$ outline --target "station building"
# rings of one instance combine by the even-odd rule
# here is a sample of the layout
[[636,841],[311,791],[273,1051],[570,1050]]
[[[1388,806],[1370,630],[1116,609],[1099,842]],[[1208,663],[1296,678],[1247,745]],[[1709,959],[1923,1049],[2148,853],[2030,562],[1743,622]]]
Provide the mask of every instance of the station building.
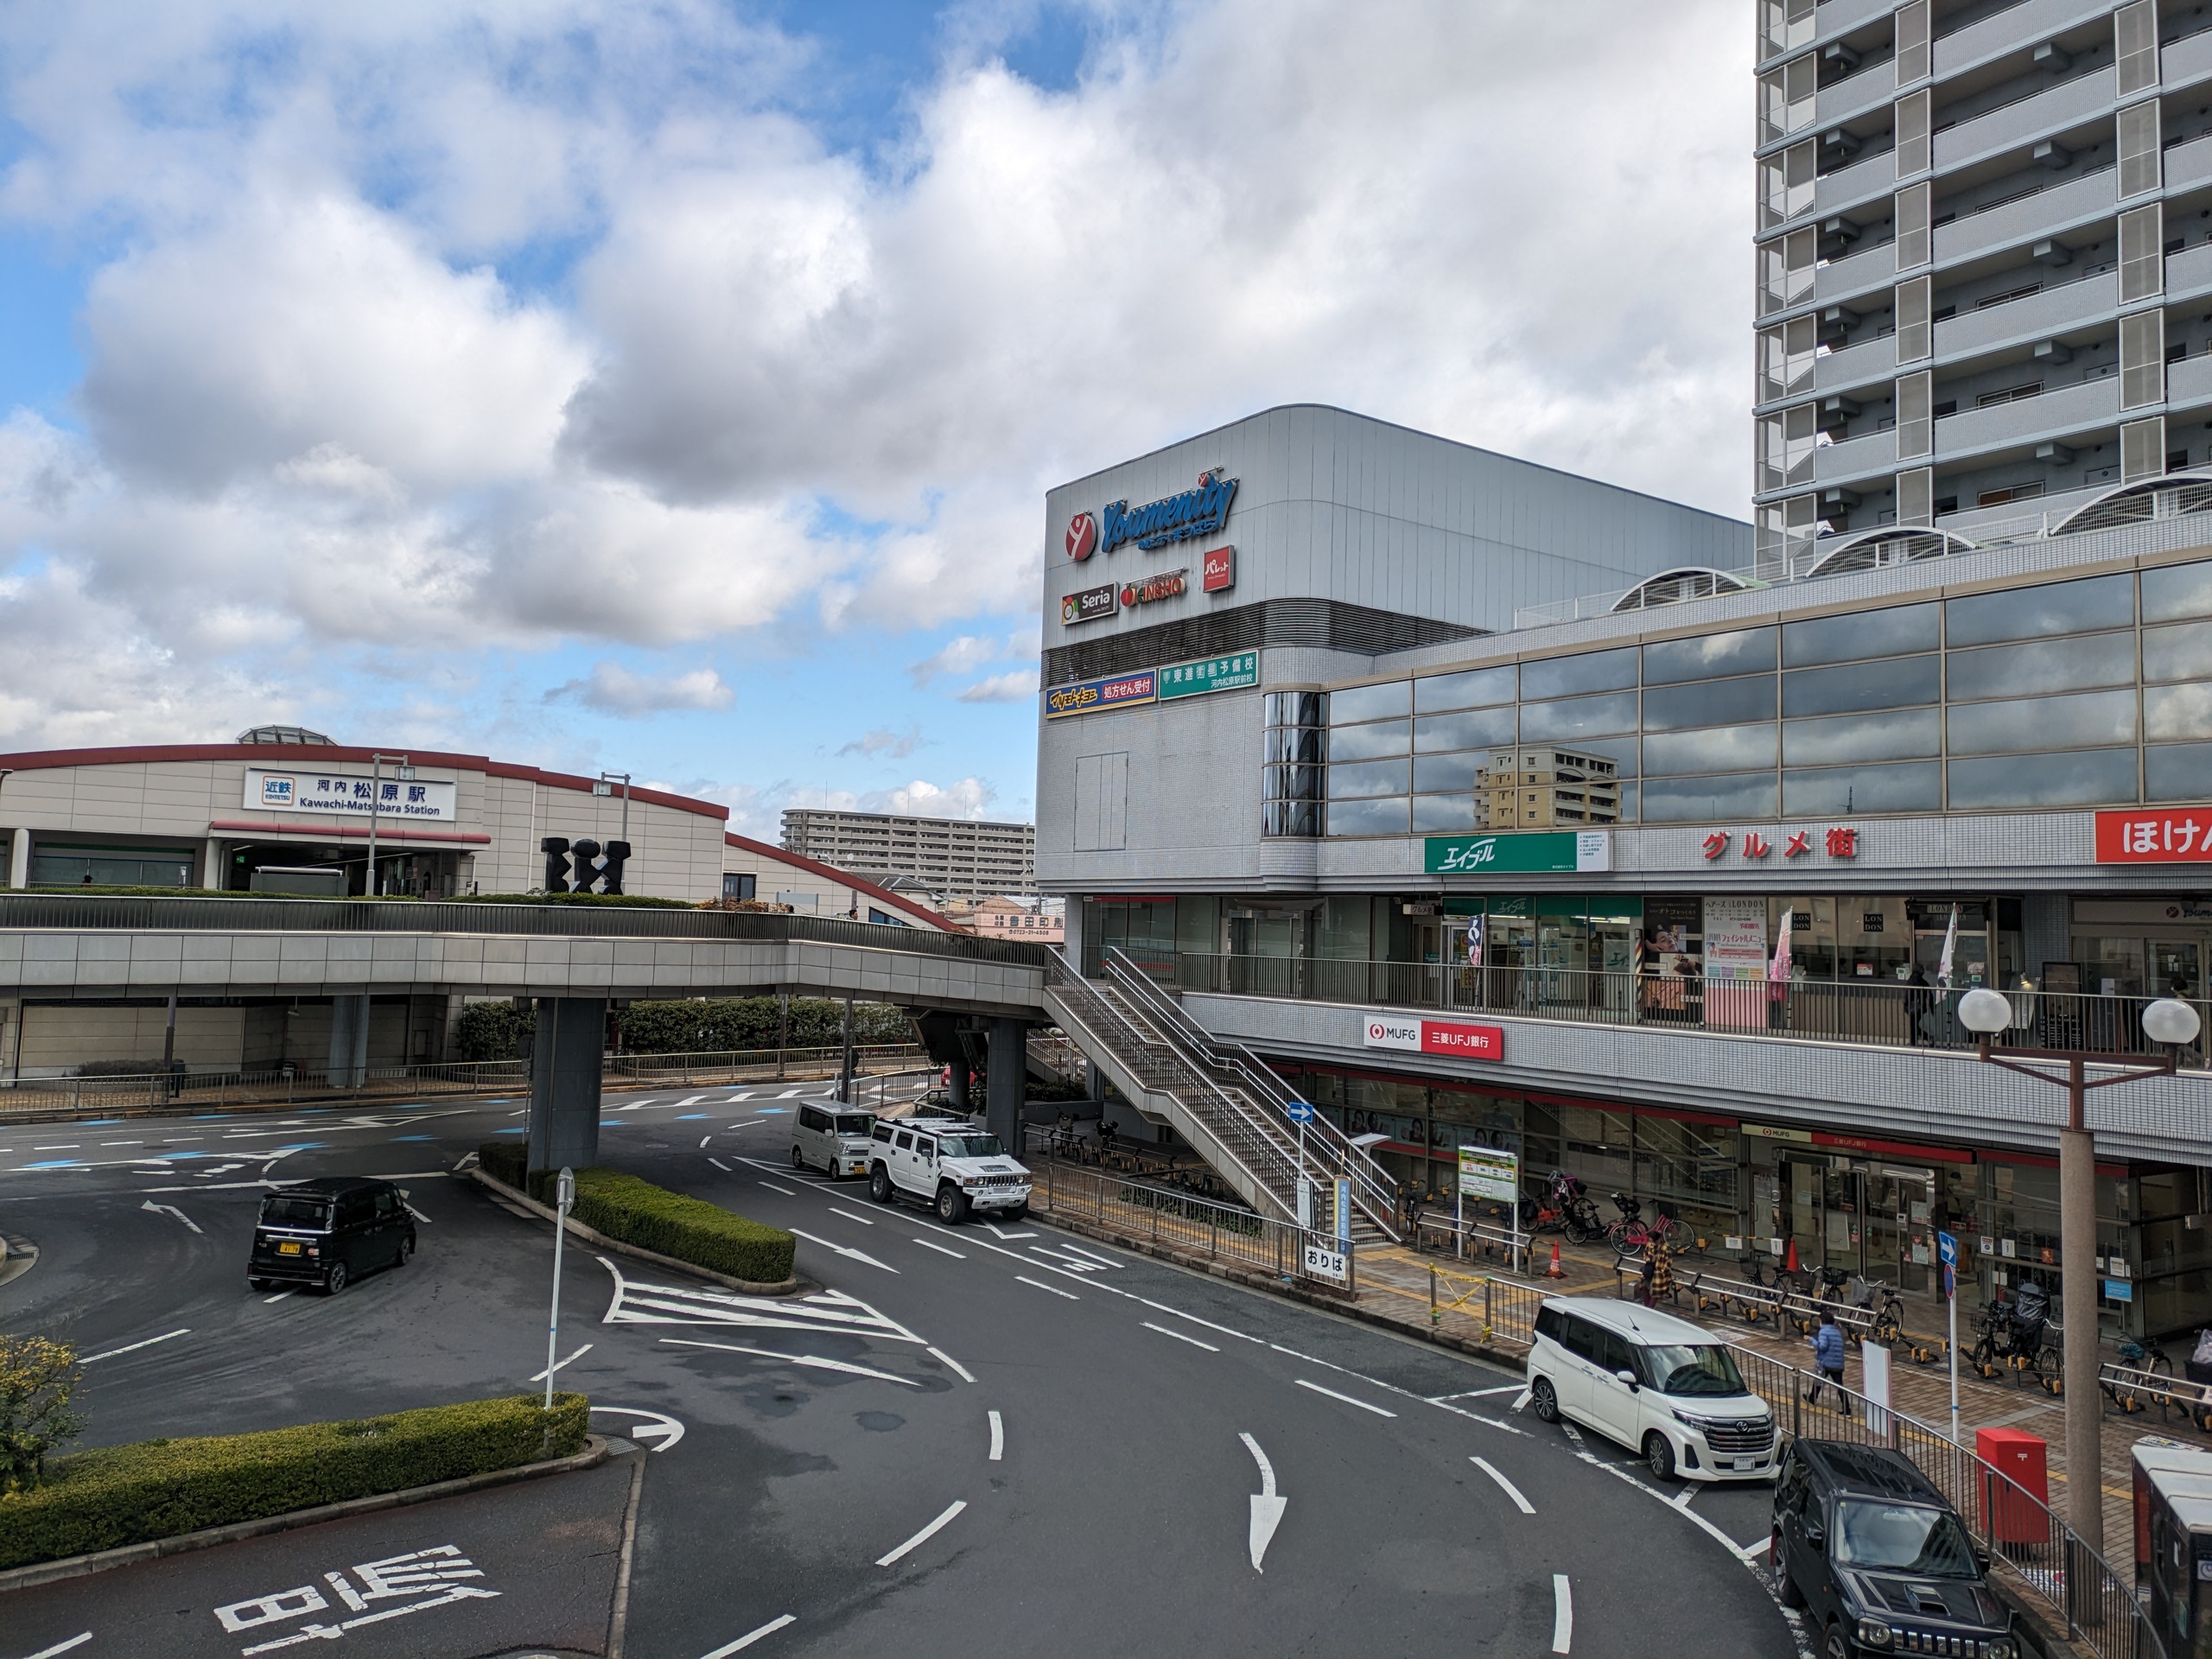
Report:
[[[1938,1227],[1962,1236],[1970,1300],[2057,1265],[2056,1140],[2065,1096],[1979,1062],[1955,1020],[1956,996],[1983,983],[2013,997],[2015,1046],[2143,1051],[2141,1001],[2174,994],[2212,1016],[2212,516],[2185,480],[2118,485],[2058,521],[1991,537],[1891,527],[1826,538],[1821,558],[1756,575],[1749,527],[1326,408],[1270,410],[1050,492],[1038,799],[1039,887],[1066,899],[1068,949],[1095,976],[1112,949],[1177,989],[1200,1023],[1262,1053],[1411,1186],[1449,1200],[1460,1144],[1514,1151],[1530,1178],[1560,1168],[1687,1221],[1714,1256],[1770,1250],[1925,1290]],[[2212,1082],[2200,1041],[2177,1070],[2094,1093],[2105,1313],[2120,1328],[2158,1334],[2212,1319]]]
[[[464,753],[353,748],[295,727],[260,727],[234,743],[0,753],[0,867],[10,888],[142,887],[304,897],[377,893],[435,899],[546,890],[549,839],[575,844],[627,842],[624,892],[697,903],[724,899],[785,907],[805,915],[943,931],[950,925],[934,911],[871,880],[728,830],[727,807],[712,802]],[[91,1066],[124,1069],[159,1058],[168,1043],[166,1004],[18,1006],[0,999],[0,1081],[70,1074]],[[327,1003],[182,1007],[171,1052],[195,1071],[325,1062],[330,1017]],[[378,1000],[371,1013],[371,1065],[442,1060],[458,998]],[[376,803],[374,873],[370,862],[372,802]],[[566,859],[561,880],[575,882],[574,858]]]

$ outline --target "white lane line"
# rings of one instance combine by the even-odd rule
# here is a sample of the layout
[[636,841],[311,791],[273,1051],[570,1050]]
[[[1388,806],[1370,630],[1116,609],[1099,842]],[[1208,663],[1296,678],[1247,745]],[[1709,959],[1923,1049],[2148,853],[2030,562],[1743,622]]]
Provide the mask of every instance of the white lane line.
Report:
[[793,1615],[785,1614],[703,1656],[702,1659],[723,1659],[751,1645],[757,1641],[796,1622]]
[[791,1099],[798,1096],[802,1090],[796,1089],[791,1089],[784,1091],[774,1096],[778,1099]]
[[1448,1401],[1482,1397],[1504,1393],[1522,1391],[1525,1385],[1517,1382],[1498,1387],[1462,1391],[1427,1398],[1430,1404]]
[[787,1196],[798,1196],[795,1191],[766,1180],[757,1180],[757,1185]]
[[1532,1399],[1532,1395],[1529,1389],[1523,1386],[1516,1395],[1510,1408],[1516,1415],[1523,1411]]
[[1016,1281],[1068,1300],[1081,1300],[1076,1294],[1020,1274],[1016,1276]]
[[728,1132],[747,1127],[752,1127],[766,1122],[765,1118],[757,1117],[753,1119],[732,1122],[725,1124],[720,1132]]
[[181,1328],[164,1334],[90,1356],[83,1356],[77,1361],[79,1364],[93,1363],[173,1339],[189,1333],[189,1328]]
[[1304,1379],[1294,1379],[1297,1385],[1385,1418],[1395,1418],[1397,1414],[1370,1403],[1335,1391]]
[[835,1205],[828,1205],[829,1212],[838,1215],[863,1225],[869,1226],[875,1224],[873,1220]]
[[1004,1431],[1001,1414],[995,1408],[988,1412],[990,1432],[990,1446],[988,1461],[1002,1461],[1004,1445]]
[[966,1500],[957,1500],[945,1510],[918,1533],[883,1557],[878,1559],[875,1564],[880,1567],[889,1567],[928,1540],[956,1517],[967,1508]]
[[924,1239],[915,1238],[912,1242],[937,1252],[957,1259],[966,1260],[966,1256],[962,1253]]
[[[1719,1528],[1694,1510],[1681,1509],[1676,1511],[1707,1533],[1732,1554],[1748,1563],[1768,1547],[1770,1539],[1762,1539],[1756,1546],[1739,1546]],[[1669,1496],[1637,1478],[1625,1469],[1584,1449],[1575,1454],[1582,1461],[1618,1478],[1673,1508]]]
[[1102,1266],[1110,1268],[1120,1268],[1123,1263],[1071,1243],[1064,1243],[1058,1248],[1071,1255],[1097,1262]]
[[1249,1559],[1255,1572],[1263,1572],[1262,1559],[1287,1507],[1287,1499],[1277,1493],[1275,1475],[1271,1464],[1255,1438],[1248,1432],[1238,1435],[1257,1463],[1262,1481],[1262,1491],[1250,1498],[1248,1545]]
[[144,1144],[143,1140],[128,1140],[99,1143],[102,1147],[108,1147],[125,1146],[141,1146]]
[[857,1249],[838,1244],[800,1230],[791,1229],[791,1232],[797,1236],[815,1243],[839,1255],[860,1261],[895,1274],[900,1271]]
[[811,1356],[794,1355],[741,1345],[692,1339],[663,1338],[658,1339],[662,1344],[731,1351],[772,1359],[794,1365],[868,1376],[908,1386],[921,1386],[918,1382],[890,1373],[849,1363]]
[[202,1230],[175,1205],[156,1204],[149,1199],[142,1205],[142,1211],[160,1213],[166,1213],[184,1224],[195,1234],[202,1234]]
[[[703,1095],[696,1095],[671,1103],[675,1107],[682,1108],[698,1103],[707,1097]],[[650,1102],[640,1102],[640,1105],[653,1103]]]
[[698,1144],[700,1149],[703,1150],[709,1143],[712,1137],[711,1134],[702,1137]]
[[549,1369],[543,1369],[527,1380],[533,1382],[544,1381],[552,1374],[575,1362],[593,1348],[594,1344],[587,1343],[582,1344],[572,1353],[558,1361]]
[[271,1304],[280,1301],[297,1294],[296,1287],[291,1289],[288,1289],[264,1298],[264,1304]]
[[92,1639],[92,1632],[88,1631],[29,1656],[29,1659],[54,1659],[58,1656],[76,1649]]
[[709,1161],[724,1173],[733,1173],[728,1165],[723,1164],[718,1160],[709,1155]]
[[1263,1339],[1150,1300],[1138,1296],[1143,1305],[1221,1333],[1254,1343],[1261,1343]]
[[748,1090],[729,1095],[721,1103],[725,1104],[740,1103],[753,1098],[755,1091]]
[[1534,1516],[1536,1512],[1520,1490],[1503,1472],[1484,1458],[1476,1455],[1470,1459],[1485,1472],[1506,1494],[1523,1515]]
[[1678,1510],[1685,1510],[1700,1489],[1695,1483],[1685,1483],[1682,1491],[1669,1500]]
[[976,1381],[974,1376],[956,1360],[934,1346],[925,1347],[925,1351],[949,1367],[965,1381],[972,1384]]
[[1222,1351],[1216,1346],[1169,1328],[1147,1321],[1143,1321],[1143,1327],[1177,1340],[1198,1346],[1209,1352],[1218,1353]]
[[1551,1652],[1564,1655],[1570,1653],[1573,1628],[1572,1599],[1568,1575],[1561,1573],[1554,1574],[1555,1605],[1554,1628]]

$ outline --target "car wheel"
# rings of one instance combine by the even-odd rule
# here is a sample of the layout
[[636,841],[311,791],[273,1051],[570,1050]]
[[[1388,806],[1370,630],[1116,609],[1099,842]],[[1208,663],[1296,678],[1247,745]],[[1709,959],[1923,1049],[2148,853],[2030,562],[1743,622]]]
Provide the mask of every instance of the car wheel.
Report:
[[967,1218],[969,1207],[966,1196],[952,1186],[947,1185],[941,1188],[938,1196],[936,1208],[940,1218],[948,1224],[957,1225]]
[[1026,1202],[1008,1209],[1003,1212],[1003,1219],[1009,1224],[1017,1223],[1028,1217],[1029,1212],[1028,1205]]
[[1554,1387],[1549,1379],[1539,1376],[1530,1386],[1531,1403],[1537,1418],[1547,1424],[1560,1421],[1560,1411]]
[[1822,1649],[1824,1659],[1853,1659],[1851,1644],[1840,1623],[1831,1620],[1827,1627]]
[[879,1204],[888,1205],[893,1202],[893,1187],[886,1166],[877,1164],[870,1173],[869,1192],[871,1198]]
[[348,1281],[347,1269],[341,1262],[332,1265],[327,1270],[324,1284],[324,1291],[327,1295],[334,1296],[341,1293]]
[[1676,1473],[1675,1455],[1670,1443],[1663,1434],[1656,1430],[1648,1433],[1644,1439],[1643,1451],[1645,1462],[1654,1478],[1663,1481],[1674,1478]]
[[414,1253],[415,1241],[411,1238],[403,1238],[398,1245],[392,1265],[395,1268],[404,1267]]
[[795,1143],[791,1147],[791,1166],[795,1171],[803,1171],[807,1167],[800,1147]]
[[249,1278],[249,1289],[255,1293],[264,1293],[270,1289],[270,1281],[257,1278]]
[[1805,1605],[1805,1598],[1787,1569],[1783,1554],[1782,1535],[1777,1531],[1770,1535],[1770,1569],[1775,1580],[1777,1596],[1784,1608],[1801,1609]]

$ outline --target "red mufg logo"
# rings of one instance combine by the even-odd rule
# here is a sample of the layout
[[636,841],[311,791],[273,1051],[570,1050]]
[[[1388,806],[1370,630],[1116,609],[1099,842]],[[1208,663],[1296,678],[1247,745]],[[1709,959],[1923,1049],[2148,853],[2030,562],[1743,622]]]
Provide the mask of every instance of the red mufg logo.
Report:
[[1077,513],[1070,521],[1065,534],[1065,542],[1067,556],[1071,561],[1081,562],[1090,556],[1096,548],[1098,537],[1097,521],[1090,512]]

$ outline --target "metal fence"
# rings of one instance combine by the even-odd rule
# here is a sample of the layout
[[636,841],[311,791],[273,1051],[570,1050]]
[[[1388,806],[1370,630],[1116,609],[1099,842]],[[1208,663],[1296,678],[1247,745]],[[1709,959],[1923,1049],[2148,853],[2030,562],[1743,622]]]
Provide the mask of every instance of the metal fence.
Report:
[[[1039,1212],[1097,1222],[1119,1236],[1215,1261],[1227,1262],[1350,1295],[1356,1289],[1353,1244],[1328,1234],[1163,1186],[1126,1179],[1108,1172],[1043,1158],[1035,1172],[1031,1206]],[[1318,1251],[1328,1261],[1318,1264],[1308,1251]]]
[[[242,1106],[280,1106],[314,1102],[376,1103],[527,1091],[530,1086],[530,1062],[517,1060],[369,1066],[361,1084],[333,1083],[327,1069],[290,1064],[239,1070],[0,1080],[0,1119],[86,1115],[124,1116],[207,1111]],[[692,1054],[607,1055],[602,1081],[627,1085],[657,1082],[681,1085],[772,1081],[796,1075],[815,1077],[836,1073],[842,1066],[842,1050],[834,1047]],[[911,1067],[925,1058],[918,1044],[885,1044],[856,1047],[856,1064],[864,1069]]]
[[[1667,1029],[1688,1029],[1903,1047],[1970,1050],[1977,1039],[1958,1020],[1957,1006],[1967,989],[1874,981],[1721,981],[1665,974],[1298,957],[1129,951],[1128,958],[1159,983],[1190,991]],[[1998,1046],[2094,1050],[2099,1053],[2164,1055],[2142,1032],[2141,1013],[2154,998],[2039,991],[2005,992],[2013,1011],[2011,1028],[1995,1039]],[[2203,1068],[2212,1036],[2212,999],[2194,1001],[2209,1033],[2180,1052],[2183,1066]],[[1092,978],[1104,975],[1104,952],[1087,947],[1084,972]]]
[[[1783,1434],[1887,1447],[1904,1452],[1943,1494],[1990,1557],[1994,1574],[2052,1634],[2070,1639],[2104,1659],[2163,1659],[2164,1649],[2133,1595],[2131,1575],[2121,1576],[2052,1512],[2044,1500],[1936,1428],[1773,1357],[1731,1344],[1738,1365],[1750,1388],[1767,1402]],[[1828,1408],[1805,1397],[1816,1381],[1821,1381],[1822,1402],[1833,1396],[1847,1409]]]

